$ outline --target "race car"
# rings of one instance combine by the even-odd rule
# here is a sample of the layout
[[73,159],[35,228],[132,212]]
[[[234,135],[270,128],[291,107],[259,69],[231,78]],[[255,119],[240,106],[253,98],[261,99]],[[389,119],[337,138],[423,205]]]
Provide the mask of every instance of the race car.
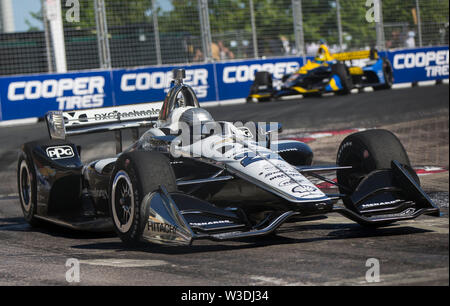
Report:
[[308,60],[306,64],[296,71],[295,73],[284,75],[279,86],[275,86],[270,73],[262,71],[255,73],[255,80],[251,87],[247,102],[254,102],[274,100],[284,96],[298,95],[309,96],[316,96],[326,93],[348,94],[354,88],[361,90],[365,87],[371,87],[375,90],[386,89],[390,89],[394,81],[392,65],[388,59],[380,57],[375,49],[370,50],[331,54],[325,44],[321,44],[313,61]]
[[[338,148],[337,165],[313,165],[313,152],[307,144],[291,140],[278,140],[275,136],[282,127],[278,124],[256,124],[252,127],[214,120],[207,110],[200,107],[194,91],[182,82],[186,72],[181,69],[174,71],[174,83],[163,102],[64,112],[49,112],[46,117],[50,138],[26,143],[22,147],[19,155],[17,176],[20,202],[25,219],[33,226],[45,221],[80,230],[99,231],[114,231],[126,245],[149,242],[171,245],[190,245],[197,239],[226,240],[271,234],[286,221],[299,221],[332,213],[339,213],[365,226],[383,226],[396,221],[412,219],[424,214],[439,216],[439,209],[420,187],[420,182],[412,169],[406,152],[394,134],[385,130],[369,130],[349,135]],[[81,148],[67,139],[69,136],[110,131],[115,133],[117,155],[92,161],[83,164],[80,157]],[[135,142],[122,152],[122,134],[123,129],[131,129]],[[314,184],[312,179],[336,185],[340,192],[330,193]],[[324,173],[337,171],[337,182],[327,178]],[[139,137],[141,127],[149,128]]]

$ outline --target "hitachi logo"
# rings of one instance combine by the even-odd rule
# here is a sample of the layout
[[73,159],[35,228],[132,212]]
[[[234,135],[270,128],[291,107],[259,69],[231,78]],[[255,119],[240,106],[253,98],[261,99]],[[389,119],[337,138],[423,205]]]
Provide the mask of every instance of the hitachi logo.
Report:
[[149,221],[147,225],[147,230],[154,232],[171,234],[175,234],[177,231],[176,227],[172,225],[163,223],[160,223]]

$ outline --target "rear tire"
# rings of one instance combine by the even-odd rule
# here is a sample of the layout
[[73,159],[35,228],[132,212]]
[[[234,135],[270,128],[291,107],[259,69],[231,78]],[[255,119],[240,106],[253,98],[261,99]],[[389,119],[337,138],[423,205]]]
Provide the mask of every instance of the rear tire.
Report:
[[341,84],[343,88],[336,93],[339,94],[345,95],[350,93],[353,87],[352,79],[348,69],[345,64],[341,63],[337,63],[337,64],[332,65],[331,70],[332,68],[332,75],[336,75],[340,78]]
[[[407,154],[403,146],[397,137],[390,131],[379,129],[375,129],[352,134],[346,137],[342,142],[339,148],[337,156],[337,164],[340,166],[352,166],[352,169],[337,171],[337,179],[339,184],[345,186],[345,188],[340,187],[340,192],[344,194],[352,193],[363,179],[370,173],[375,170],[386,169],[390,169],[392,160],[395,160],[406,166],[407,170],[420,185],[420,180],[415,172],[412,168]],[[344,200],[346,207],[350,209],[354,209],[351,204]]]
[[168,159],[165,155],[156,152],[134,151],[120,155],[116,163],[115,168],[111,177],[110,188],[110,213],[116,233],[123,242],[129,246],[136,246],[140,241],[147,222],[146,209],[142,200],[148,194],[157,190],[162,185],[170,192],[176,191],[175,175]]
[[25,219],[30,225],[34,227],[40,225],[40,220],[36,219],[37,203],[37,193],[36,174],[33,162],[31,156],[25,152],[22,151],[19,156],[17,172],[17,179],[19,195],[19,199],[21,206],[22,211]]
[[383,58],[383,73],[385,81],[385,84],[376,86],[372,86],[375,91],[380,90],[384,90],[391,89],[393,84],[394,79],[393,78],[393,69],[391,64],[389,60],[385,58]]

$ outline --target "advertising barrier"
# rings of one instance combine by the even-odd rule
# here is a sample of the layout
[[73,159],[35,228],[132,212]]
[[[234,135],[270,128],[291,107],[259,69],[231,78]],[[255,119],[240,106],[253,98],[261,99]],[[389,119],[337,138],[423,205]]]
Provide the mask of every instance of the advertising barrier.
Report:
[[170,87],[172,79],[172,70],[175,68],[186,68],[186,77],[183,82],[193,88],[200,102],[217,101],[214,70],[214,64],[205,64],[185,67],[180,66],[154,67],[140,68],[125,70],[112,70],[113,89],[115,98],[115,105],[133,104],[159,101],[163,100]]
[[[256,71],[268,71],[272,73],[274,80],[280,80],[284,74],[291,73],[303,65],[303,59],[299,57],[288,57],[284,58],[234,61],[223,63],[212,63],[196,65],[185,65],[104,70],[58,74],[46,74],[6,77],[0,77],[0,120],[10,120],[44,116],[49,110],[60,110],[65,111],[90,108],[162,101],[171,84],[171,71],[175,68],[186,68],[186,74],[185,83],[193,87],[201,103],[232,100],[245,98],[248,94]],[[449,50],[447,46],[388,51],[387,56],[390,60],[394,69],[394,83],[403,83],[447,79],[449,74]]]
[[446,47],[441,47],[423,48],[393,51],[388,53],[388,57],[392,64],[394,71],[394,79],[395,83],[401,83],[448,79],[449,75],[449,49],[447,45]]
[[50,110],[68,110],[110,106],[114,105],[113,89],[111,75],[111,71],[97,71],[93,72],[87,72],[37,75],[10,77],[4,77],[0,78],[0,94],[1,114],[0,119],[4,120],[19,119],[33,117],[40,117]]

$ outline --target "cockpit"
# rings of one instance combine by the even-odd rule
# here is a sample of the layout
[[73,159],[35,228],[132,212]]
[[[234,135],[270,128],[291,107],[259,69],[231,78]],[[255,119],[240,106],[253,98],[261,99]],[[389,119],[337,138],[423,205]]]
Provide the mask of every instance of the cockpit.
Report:
[[185,142],[194,143],[199,140],[215,135],[250,138],[254,135],[249,128],[243,127],[236,127],[232,124],[227,122],[215,121],[211,114],[205,109],[200,107],[198,100],[193,89],[189,86],[183,84],[183,78],[185,78],[185,73],[184,69],[174,70],[174,82],[172,87],[167,94],[160,112],[156,126],[148,131],[146,136],[176,136],[189,137],[189,139],[184,139]]

